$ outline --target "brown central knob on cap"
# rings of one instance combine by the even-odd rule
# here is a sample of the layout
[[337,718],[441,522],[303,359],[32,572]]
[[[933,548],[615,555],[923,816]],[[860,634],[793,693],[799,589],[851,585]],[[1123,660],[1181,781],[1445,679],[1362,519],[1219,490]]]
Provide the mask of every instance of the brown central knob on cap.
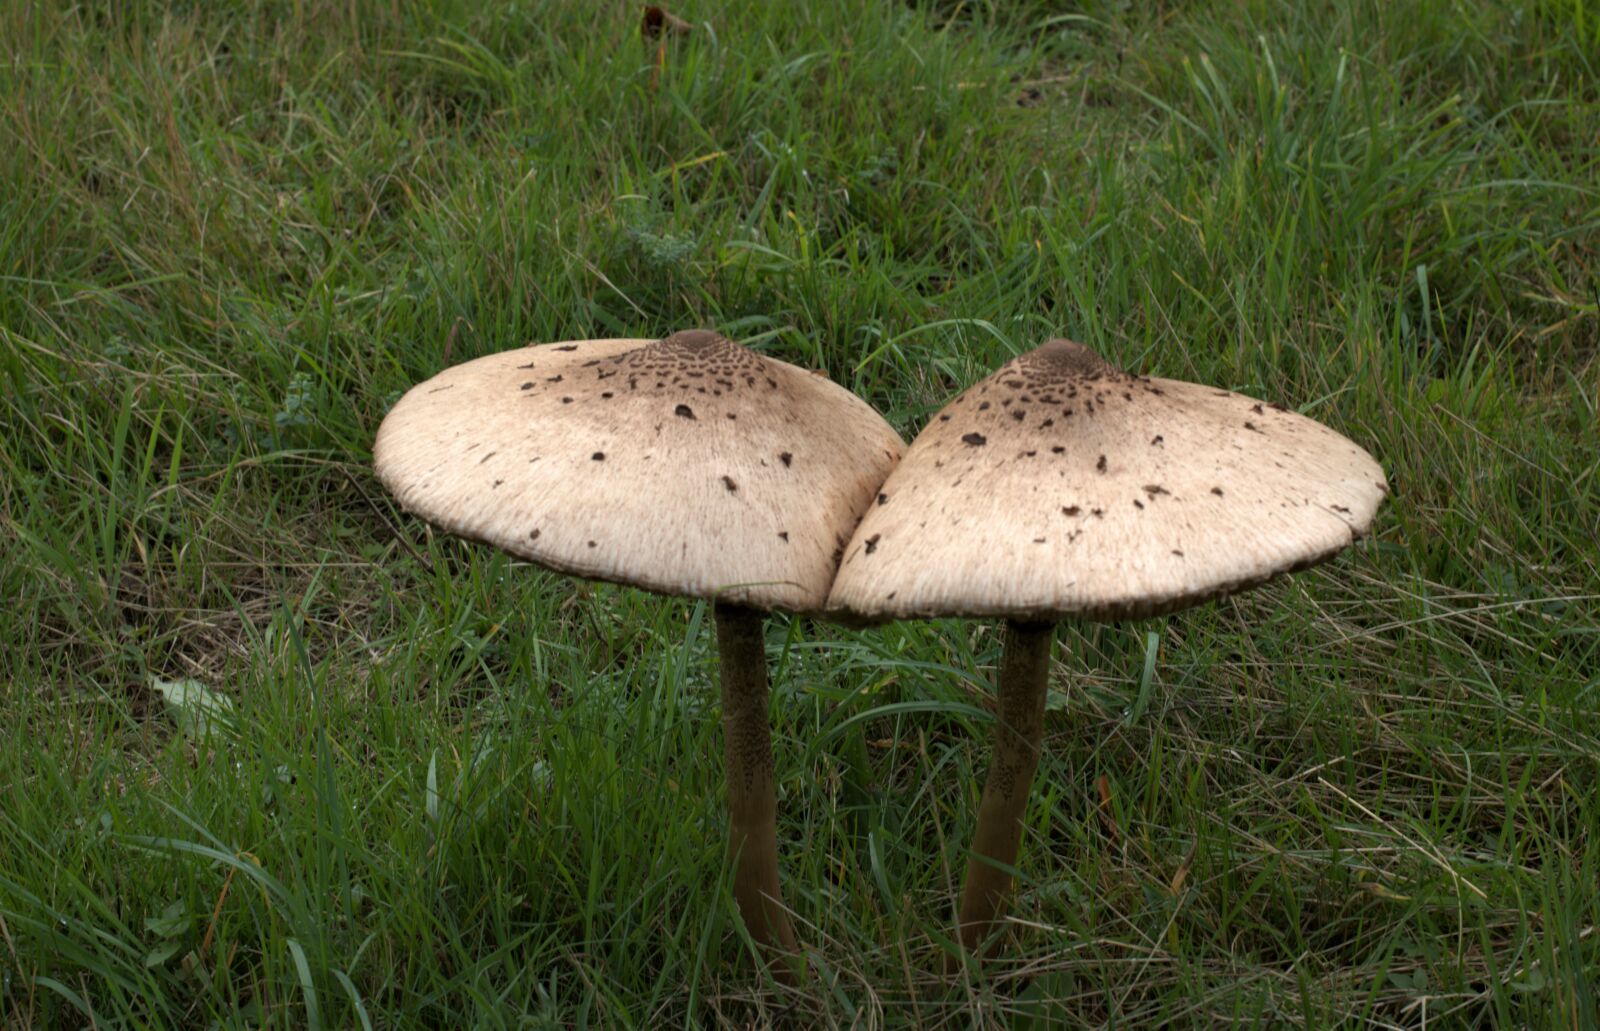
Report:
[[1032,352],[1021,357],[1016,364],[1025,369],[1054,377],[1099,378],[1118,371],[1086,345],[1062,338],[1056,338],[1047,342]]
[[661,340],[656,347],[661,350],[700,354],[712,353],[718,351],[733,351],[737,347],[733,343],[715,332],[703,330],[688,330],[675,333]]

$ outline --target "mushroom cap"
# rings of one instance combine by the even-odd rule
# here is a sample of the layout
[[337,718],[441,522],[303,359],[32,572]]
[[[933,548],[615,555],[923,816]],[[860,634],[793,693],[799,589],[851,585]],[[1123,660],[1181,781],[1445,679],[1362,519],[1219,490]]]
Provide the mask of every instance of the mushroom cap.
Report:
[[905,446],[896,433],[867,403],[822,376],[754,353],[709,331],[688,331],[657,341],[634,339],[584,340],[522,348],[468,361],[413,387],[385,417],[374,444],[375,471],[402,506],[449,533],[478,540],[560,572],[676,595],[709,598],[765,609],[820,611],[848,535]]
[[1123,374],[1081,344],[1057,339],[1014,359],[949,403],[919,435],[883,486],[848,546],[830,596],[829,611],[846,620],[872,622],[912,617],[980,616],[1049,621],[1071,615],[1098,620],[1138,618],[1179,610],[1326,560],[1365,533],[1387,488],[1381,467],[1356,444],[1314,420],[1236,393],[1198,384]]

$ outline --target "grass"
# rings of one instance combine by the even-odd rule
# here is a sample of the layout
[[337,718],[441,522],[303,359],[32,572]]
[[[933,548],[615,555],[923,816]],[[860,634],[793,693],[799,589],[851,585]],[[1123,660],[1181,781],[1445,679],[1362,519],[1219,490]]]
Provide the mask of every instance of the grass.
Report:
[[[1600,932],[1600,10],[1588,0],[1125,4],[682,4],[697,31],[658,54],[637,37],[638,4],[257,1],[237,4],[0,4],[0,727],[0,1023],[18,1027],[1060,1026],[1596,1026]],[[994,627],[949,621],[858,632],[781,616],[769,624],[785,882],[813,956],[811,982],[792,992],[759,978],[728,897],[711,635],[704,606],[568,581],[438,534],[395,510],[369,472],[372,432],[400,391],[452,362],[527,342],[709,325],[856,389],[909,437],[953,391],[1050,334],[1072,334],[1129,368],[1257,393],[1332,424],[1380,457],[1395,487],[1371,538],[1329,566],[1167,620],[1062,629],[1047,742],[1025,840],[1011,960],[980,981],[935,979],[985,761]],[[203,735],[176,720],[151,679],[198,680],[232,702]]]

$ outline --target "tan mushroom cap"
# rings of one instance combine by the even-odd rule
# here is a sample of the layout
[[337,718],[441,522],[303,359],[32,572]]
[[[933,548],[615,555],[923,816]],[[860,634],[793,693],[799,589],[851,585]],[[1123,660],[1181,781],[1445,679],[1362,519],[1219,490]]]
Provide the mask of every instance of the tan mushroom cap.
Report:
[[987,616],[1034,620],[1138,618],[1178,610],[1326,560],[1365,533],[1387,488],[1381,468],[1360,446],[1313,420],[1220,388],[1121,374],[1080,343],[1056,339],[1009,362],[946,406],[916,439],[882,488],[848,546],[828,603],[837,616],[868,621],[941,616]]
[[870,405],[823,377],[755,353],[710,332],[689,330],[659,341],[627,339],[573,341],[503,352],[458,365],[411,389],[384,419],[373,448],[377,474],[403,507],[451,534],[476,539],[560,572],[646,588],[664,594],[711,598],[762,608],[816,611],[822,607],[845,541],[905,445]]

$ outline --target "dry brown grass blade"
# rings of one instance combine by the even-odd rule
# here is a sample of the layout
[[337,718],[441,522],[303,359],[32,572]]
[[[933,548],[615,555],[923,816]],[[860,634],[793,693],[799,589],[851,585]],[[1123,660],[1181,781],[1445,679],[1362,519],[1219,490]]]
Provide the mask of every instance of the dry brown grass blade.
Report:
[[1113,844],[1120,842],[1120,832],[1112,812],[1112,795],[1109,777],[1103,773],[1095,780],[1098,797],[1097,809],[1104,823],[1107,833]]

